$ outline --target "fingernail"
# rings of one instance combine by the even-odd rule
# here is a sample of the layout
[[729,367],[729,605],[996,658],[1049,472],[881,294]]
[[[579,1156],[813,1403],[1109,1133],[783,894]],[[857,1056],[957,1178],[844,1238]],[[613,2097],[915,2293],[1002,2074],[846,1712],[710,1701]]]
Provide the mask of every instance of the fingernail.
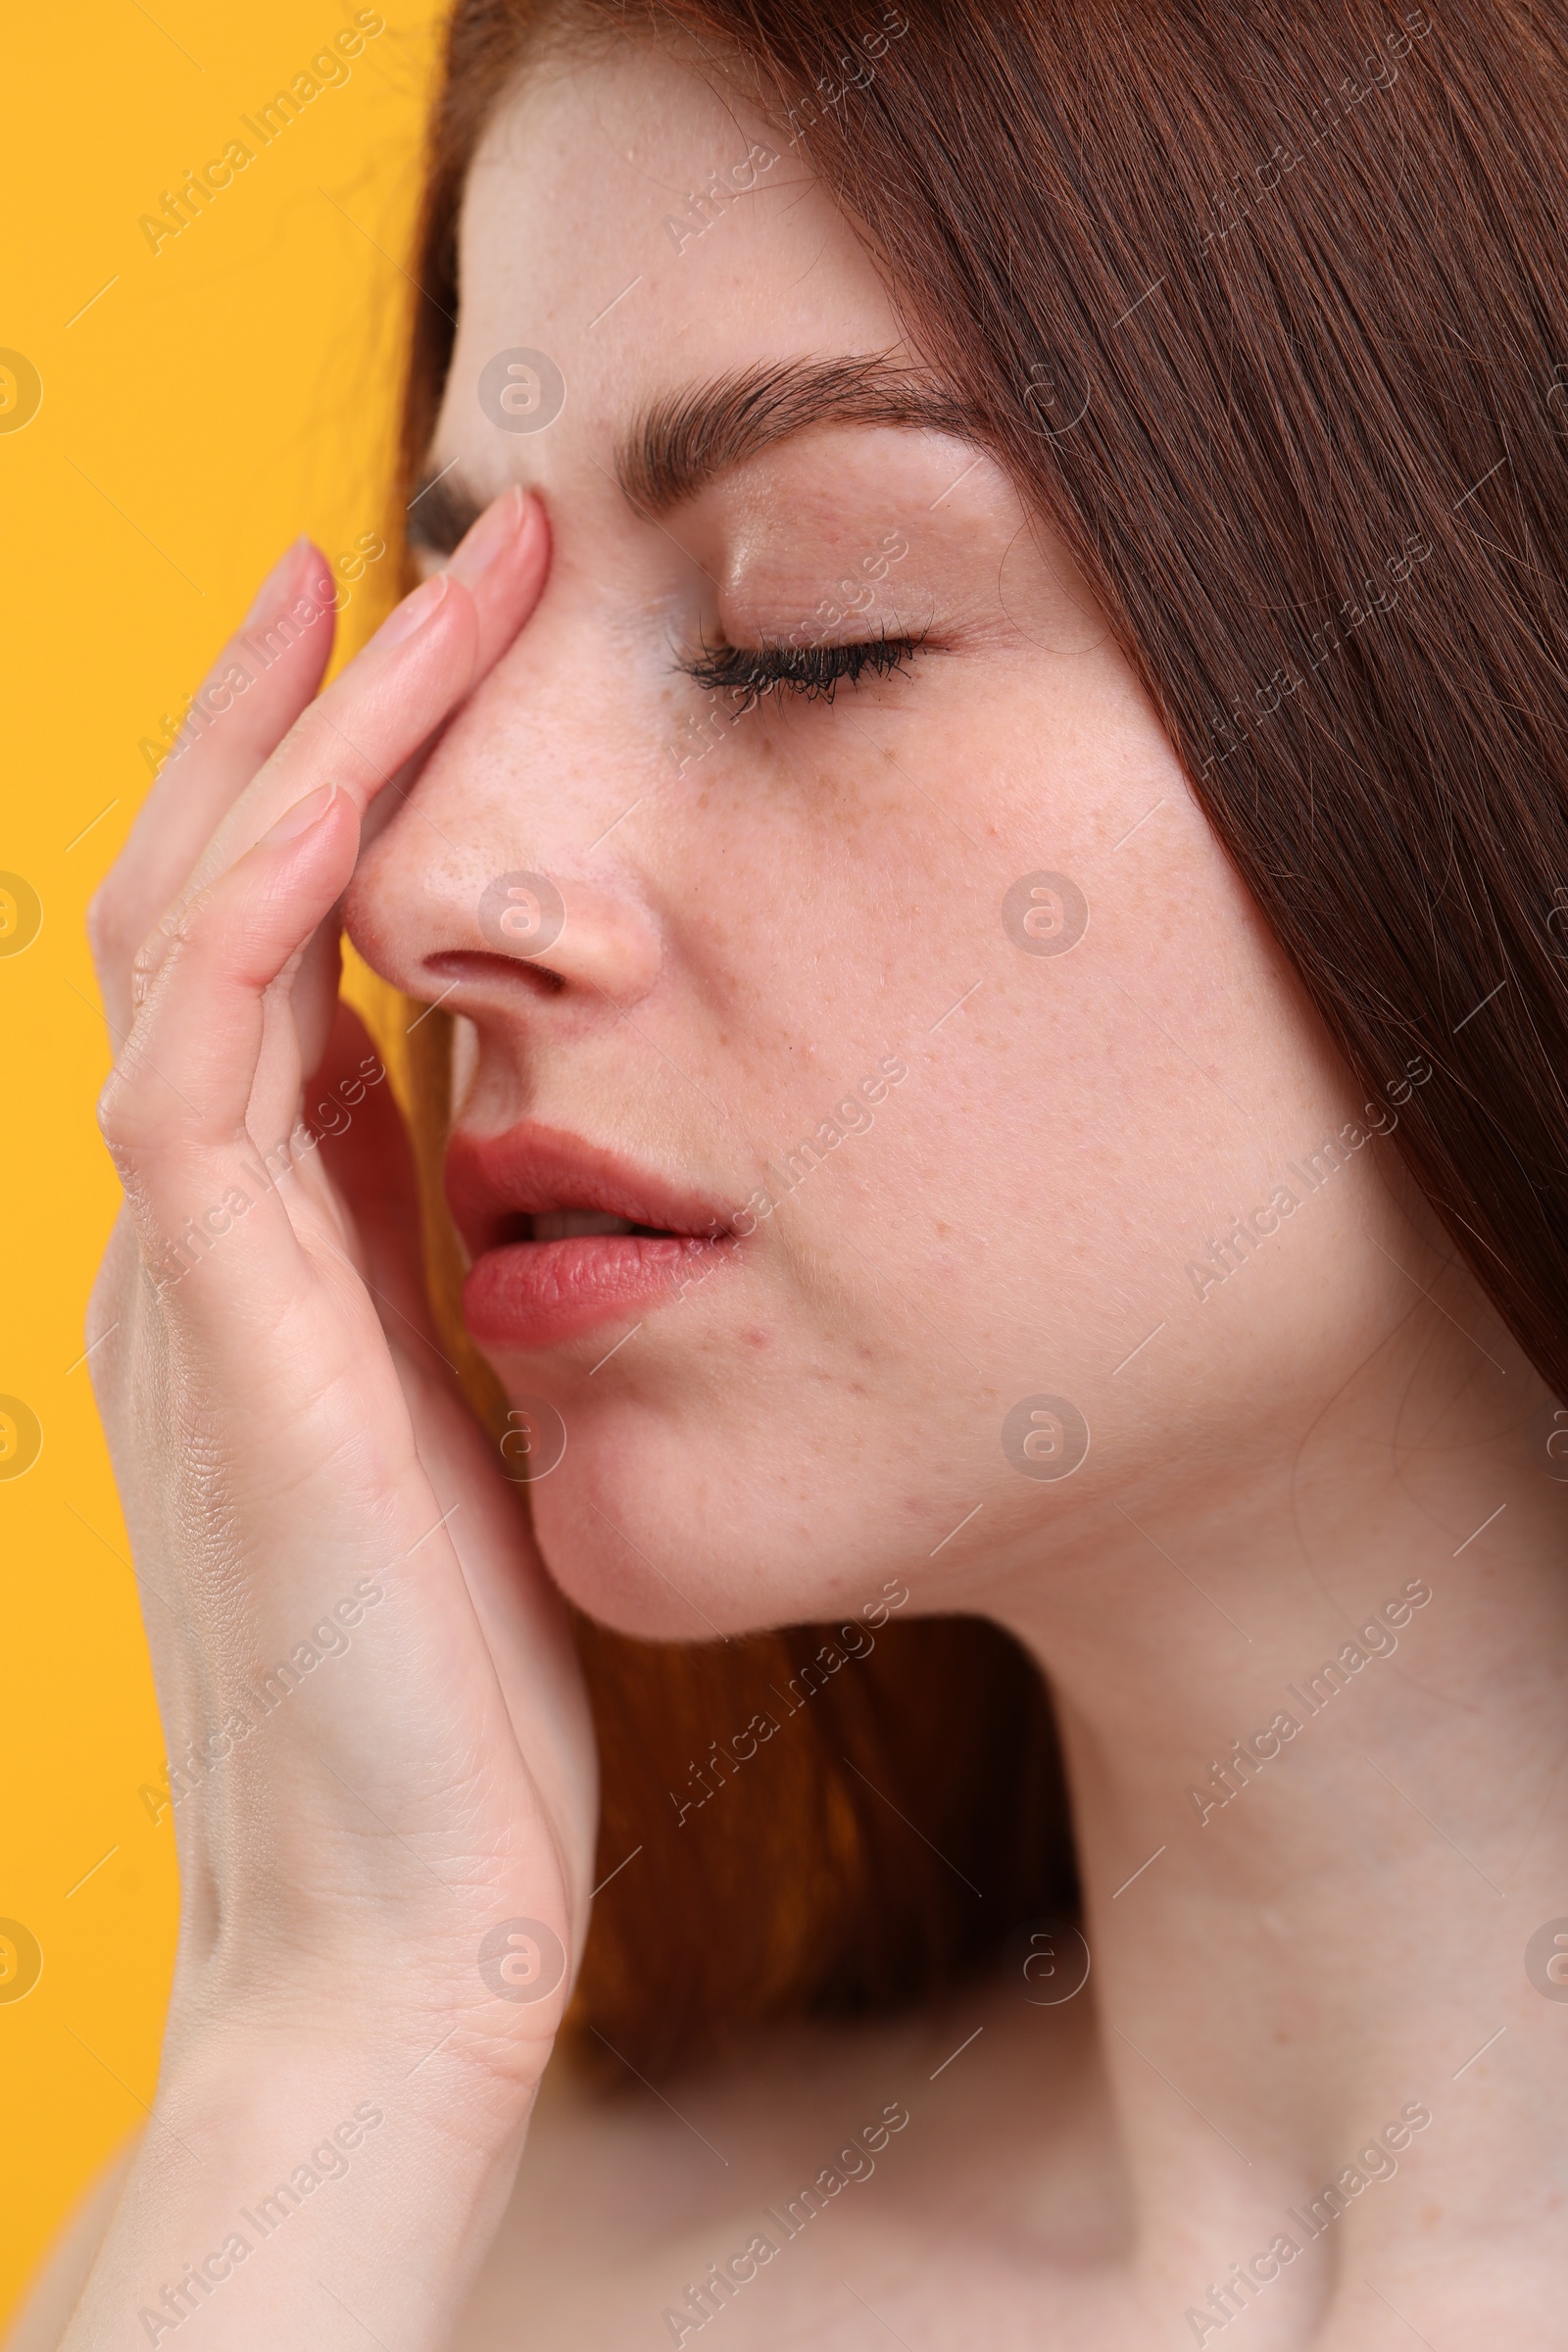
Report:
[[269,843],[281,843],[297,838],[320,820],[335,798],[338,788],[333,781],[316,788],[290,807],[262,838]]
[[514,484],[488,507],[466,534],[445,567],[449,574],[471,586],[476,584],[483,574],[516,538],[526,513],[523,492]]
[[383,647],[396,646],[415,634],[430,617],[446,596],[448,585],[447,573],[441,571],[425,581],[398,606],[376,632],[372,642]]
[[302,534],[295,539],[267,575],[241,624],[242,629],[255,625],[275,602],[283,581],[298,559],[301,549],[309,545],[308,535]]

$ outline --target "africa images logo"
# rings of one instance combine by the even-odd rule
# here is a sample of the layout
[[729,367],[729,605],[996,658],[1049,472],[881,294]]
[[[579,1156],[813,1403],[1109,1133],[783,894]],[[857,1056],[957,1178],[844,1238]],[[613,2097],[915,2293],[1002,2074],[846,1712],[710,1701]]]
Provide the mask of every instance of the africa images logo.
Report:
[[566,1973],[566,1955],[560,1937],[543,1922],[519,1916],[497,1924],[487,1932],[478,1948],[477,1965],[481,1981],[495,1997],[514,2003],[532,2003],[544,1999],[559,1986]]

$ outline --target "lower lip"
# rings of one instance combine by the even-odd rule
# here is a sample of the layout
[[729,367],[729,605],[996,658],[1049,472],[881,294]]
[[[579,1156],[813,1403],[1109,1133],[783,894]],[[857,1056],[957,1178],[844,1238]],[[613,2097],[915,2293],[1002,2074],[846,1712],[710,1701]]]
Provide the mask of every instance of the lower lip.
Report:
[[477,1259],[464,1286],[466,1326],[479,1346],[498,1349],[532,1350],[547,1348],[607,1323],[631,1318],[681,1297],[689,1284],[703,1281],[735,1244],[689,1237],[592,1235],[547,1242],[510,1244],[490,1250]]

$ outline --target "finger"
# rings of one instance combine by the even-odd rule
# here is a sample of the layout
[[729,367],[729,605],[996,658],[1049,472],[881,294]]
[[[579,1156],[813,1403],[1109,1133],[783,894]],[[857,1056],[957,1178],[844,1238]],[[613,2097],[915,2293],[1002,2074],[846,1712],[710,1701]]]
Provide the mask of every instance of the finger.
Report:
[[259,839],[286,808],[322,782],[335,781],[347,792],[362,818],[372,800],[457,708],[513,640],[537,602],[549,562],[549,535],[539,501],[514,487],[486,509],[444,570],[422,583],[399,606],[357,657],[308,710],[245,794],[222,820],[192,876],[191,887],[198,890]]
[[[206,1235],[226,1232],[223,1204],[230,1192],[255,1197],[255,1150],[247,1124],[267,1029],[269,992],[330,909],[351,874],[360,840],[357,815],[348,795],[324,786],[284,814],[269,835],[186,906],[100,1103],[100,1123],[125,1189],[144,1252],[155,1271],[181,1234],[199,1250]],[[279,1253],[296,1263],[285,1217],[247,1217],[246,1232],[276,1273]],[[253,1139],[274,1180],[273,1153],[289,1165],[290,1138],[269,1134]],[[272,1231],[270,1245],[257,1242],[264,1229]],[[287,1101],[297,1100],[298,1071]]]
[[[468,533],[445,571],[426,581],[399,606],[342,675],[311,706],[220,825],[172,910],[138,953],[132,974],[132,1002],[136,1003],[167,953],[167,938],[191,898],[243,853],[290,807],[329,780],[345,788],[362,816],[383,787],[417,770],[416,758],[526,619],[541,590],[549,559],[549,537],[540,504],[514,488],[493,503]],[[312,1046],[322,1040],[326,1003],[319,987],[300,1006]]]
[[458,1375],[435,1325],[425,1286],[421,1213],[414,1155],[403,1116],[393,1096],[384,1062],[356,1012],[339,1003],[327,1056],[306,1094],[306,1118],[321,1138],[318,1153],[321,1168],[349,1211],[357,1244],[356,1264],[372,1297],[389,1342],[429,1377],[456,1390]]
[[478,626],[473,598],[442,576],[424,583],[395,611],[349,670],[302,715],[282,745],[225,815],[175,899],[136,952],[131,970],[131,1005],[141,1008],[182,933],[194,902],[294,808],[329,788],[341,791],[359,814],[378,786],[377,752],[394,761],[410,753],[429,729],[430,715],[461,696],[472,668]]
[[320,553],[303,538],[285,552],[199,688],[175,745],[162,765],[116,862],[88,909],[89,934],[110,1021],[119,1031],[128,1027],[130,969],[136,951],[178,893],[223,814],[281,741],[318,689],[333,645],[335,585]]
[[305,1079],[316,1074],[327,1050],[336,1014],[342,971],[341,926],[336,909],[330,919],[319,926],[308,944],[288,987],[287,1009],[293,1020],[299,1068]]
[[[487,560],[487,552],[521,493],[515,489],[506,493],[476,519],[443,569],[472,585],[479,577]],[[443,729],[437,728],[390,778],[367,815],[362,841],[362,851],[393,817],[416,786],[424,765],[438,742]],[[492,599],[481,615],[493,636],[482,633],[474,678],[482,677],[516,632]],[[538,518],[543,534],[538,550],[523,549],[525,560],[538,561],[540,584],[549,560],[548,526],[540,509]]]

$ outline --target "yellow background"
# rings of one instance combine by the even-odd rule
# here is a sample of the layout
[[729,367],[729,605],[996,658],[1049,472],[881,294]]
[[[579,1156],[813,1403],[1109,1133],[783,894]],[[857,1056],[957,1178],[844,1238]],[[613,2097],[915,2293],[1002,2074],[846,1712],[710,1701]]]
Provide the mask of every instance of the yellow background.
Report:
[[[161,1781],[164,1752],[123,1528],[82,1354],[82,1311],[118,1195],[93,1118],[109,1056],[81,918],[151,780],[143,742],[160,742],[276,554],[303,528],[333,558],[367,530],[389,532],[386,479],[409,287],[404,275],[440,8],[431,0],[382,0],[386,28],[181,234],[153,253],[137,222],[191,167],[205,166],[265,106],[356,13],[351,0],[90,0],[87,9],[14,8],[0,81],[7,255],[0,344],[27,357],[42,378],[42,405],[24,430],[0,431],[4,667],[8,678],[0,869],[24,875],[42,899],[43,927],[24,953],[0,956],[0,1054],[9,1147],[0,1158],[5,1248],[0,1392],[27,1401],[43,1425],[43,1451],[25,1476],[0,1480],[0,1715],[5,1759],[0,1913],[30,1928],[44,1953],[41,1978],[24,1999],[0,2003],[0,2312],[8,2313],[71,2202],[144,2113],[152,2093],[174,1938],[175,1872],[170,1815],[156,1825],[138,1790]],[[339,643],[353,650],[395,593],[391,553],[353,589]]]

